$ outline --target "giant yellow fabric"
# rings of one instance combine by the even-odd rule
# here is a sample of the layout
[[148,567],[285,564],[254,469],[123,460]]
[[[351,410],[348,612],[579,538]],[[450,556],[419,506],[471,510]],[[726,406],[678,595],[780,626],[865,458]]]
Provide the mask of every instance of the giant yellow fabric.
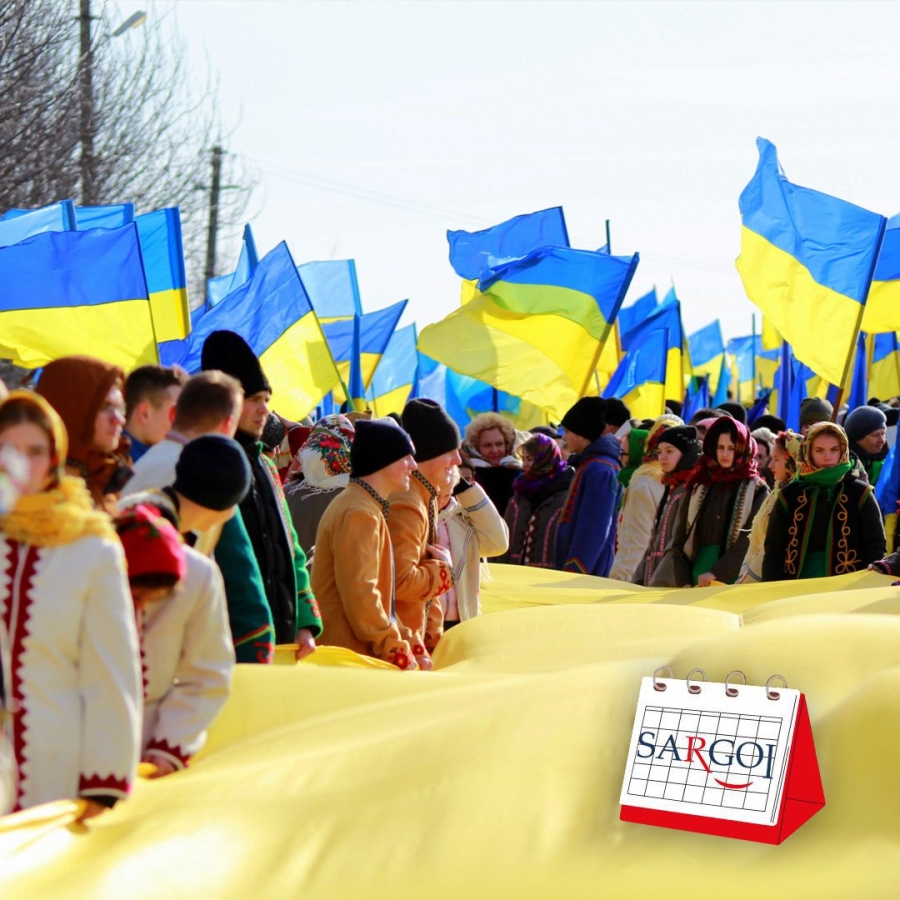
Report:
[[[299,666],[238,667],[233,692],[201,758],[188,771],[137,785],[132,799],[84,827],[71,824],[73,804],[61,803],[26,821],[0,820],[0,894],[5,900],[87,898],[92,900],[326,898],[551,898],[887,898],[897,896],[900,873],[900,771],[895,760],[900,733],[900,589],[873,572],[797,583],[663,591],[581,576],[493,565],[482,594],[486,615],[448,632],[437,651],[432,674],[341,664],[365,661],[330,650]],[[778,671],[807,697],[828,805],[779,847],[620,823],[618,798],[640,679],[664,663],[681,676],[700,665],[714,681],[739,667],[756,684]]]

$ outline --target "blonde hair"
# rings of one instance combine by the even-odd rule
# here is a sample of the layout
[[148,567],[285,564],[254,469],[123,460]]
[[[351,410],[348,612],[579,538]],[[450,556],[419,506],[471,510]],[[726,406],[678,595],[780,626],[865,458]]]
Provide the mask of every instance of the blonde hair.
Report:
[[494,412],[486,412],[475,416],[468,425],[465,432],[467,443],[477,451],[480,437],[484,432],[495,429],[501,431],[505,442],[507,455],[511,453],[516,439],[515,430],[511,422]]

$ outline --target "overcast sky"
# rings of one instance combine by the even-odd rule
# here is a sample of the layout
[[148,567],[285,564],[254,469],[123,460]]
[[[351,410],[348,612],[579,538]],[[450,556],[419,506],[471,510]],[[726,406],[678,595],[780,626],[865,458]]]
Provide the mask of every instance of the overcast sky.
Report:
[[[151,10],[180,31],[199,83],[209,70],[219,77],[223,120],[235,129],[227,146],[260,179],[250,216],[261,254],[284,238],[297,261],[353,257],[357,262],[364,308],[374,310],[408,296],[407,321],[434,322],[459,304],[459,281],[447,262],[446,229],[487,227],[514,215],[562,204],[573,246],[593,249],[605,243],[604,220],[611,219],[613,253],[641,252],[641,260],[626,305],[655,285],[662,296],[674,281],[689,334],[719,316],[726,337],[749,333],[753,310],[733,265],[739,249],[738,195],[755,170],[757,134],[774,142],[788,178],[888,215],[900,211],[900,67],[897,63],[900,4],[884,2],[548,2],[441,0],[366,2],[263,0],[157,0]],[[148,0],[119,0],[123,18]],[[220,259],[236,260],[237,244],[222,246]]]

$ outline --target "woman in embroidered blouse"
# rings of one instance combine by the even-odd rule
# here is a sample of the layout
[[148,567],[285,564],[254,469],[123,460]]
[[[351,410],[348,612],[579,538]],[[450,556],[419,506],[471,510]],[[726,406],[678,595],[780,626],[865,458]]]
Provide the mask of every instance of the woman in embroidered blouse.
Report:
[[767,581],[840,575],[860,570],[884,556],[886,544],[881,514],[871,486],[854,468],[849,456],[849,443],[844,429],[830,422],[820,422],[810,428],[800,448],[797,478],[782,488],[773,507],[766,536],[763,580]]
[[83,480],[63,474],[68,440],[60,418],[45,400],[29,392],[17,391],[0,406],[0,446],[10,446],[28,459],[29,468],[24,490],[12,510],[0,518],[0,618],[10,638],[9,694],[13,700],[12,737],[18,772],[17,809],[54,800],[81,797],[85,802],[80,818],[92,817],[126,796],[135,773],[140,743],[141,682],[135,620],[127,584],[123,552],[106,514],[94,510]]
[[703,587],[716,582],[734,584],[748,548],[750,525],[768,493],[768,487],[758,473],[756,459],[756,444],[745,425],[729,416],[723,416],[712,423],[703,441],[703,453],[688,482],[689,498],[683,509],[685,514],[679,523],[677,541],[690,565],[692,584]]

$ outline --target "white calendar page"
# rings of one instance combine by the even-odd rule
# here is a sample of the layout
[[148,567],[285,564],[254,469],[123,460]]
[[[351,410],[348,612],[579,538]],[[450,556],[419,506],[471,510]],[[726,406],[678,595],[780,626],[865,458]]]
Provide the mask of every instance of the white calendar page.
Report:
[[[699,694],[689,693],[685,680],[643,678],[641,686],[620,800],[623,805],[772,826],[777,821],[800,695],[799,691],[777,688],[778,700],[767,699],[765,687],[730,684],[739,691],[737,697],[726,696],[724,683],[694,682],[702,688]],[[654,682],[666,685],[666,691],[656,691]]]

